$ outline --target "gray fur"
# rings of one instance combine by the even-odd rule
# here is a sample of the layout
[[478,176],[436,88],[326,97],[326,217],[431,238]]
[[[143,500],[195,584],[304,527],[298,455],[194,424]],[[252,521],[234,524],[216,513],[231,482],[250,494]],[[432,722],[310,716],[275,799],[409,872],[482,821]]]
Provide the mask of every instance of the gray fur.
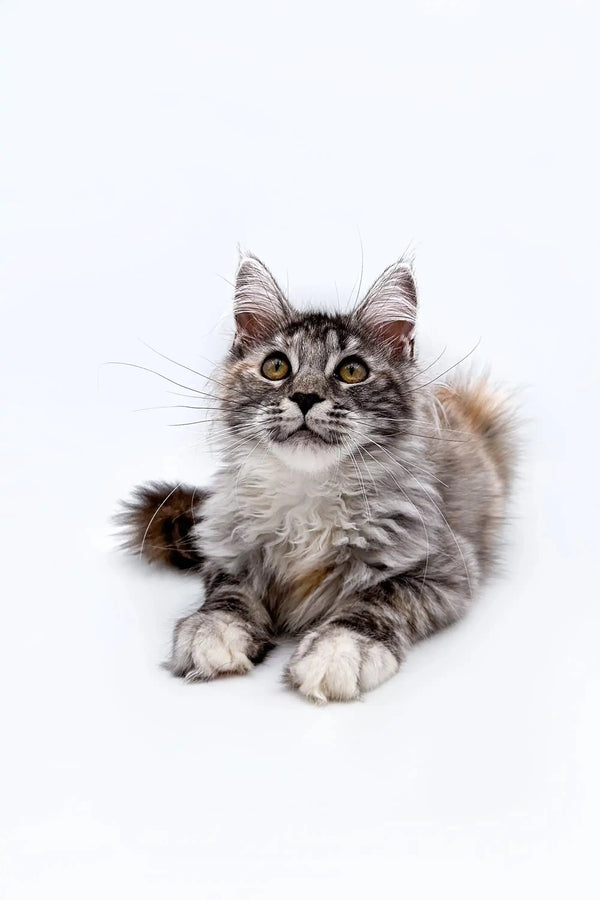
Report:
[[[236,292],[237,337],[217,376],[220,386],[220,440],[223,464],[211,488],[184,521],[196,522],[181,539],[195,548],[207,595],[201,610],[176,626],[171,668],[175,675],[204,680],[224,673],[246,671],[263,657],[278,634],[305,635],[286,670],[286,681],[312,700],[351,699],[394,674],[412,644],[461,618],[495,563],[513,464],[511,416],[503,401],[484,384],[455,381],[440,389],[421,373],[413,354],[416,290],[410,265],[401,261],[386,270],[357,309],[348,314],[300,313],[292,309],[269,271],[252,256],[240,263]],[[369,368],[367,380],[346,385],[335,375],[342,359],[357,355]],[[272,353],[284,354],[292,368],[288,377],[274,382],[261,375],[262,362]],[[315,394],[319,400],[303,415],[294,395]],[[141,531],[132,518],[130,534]]]

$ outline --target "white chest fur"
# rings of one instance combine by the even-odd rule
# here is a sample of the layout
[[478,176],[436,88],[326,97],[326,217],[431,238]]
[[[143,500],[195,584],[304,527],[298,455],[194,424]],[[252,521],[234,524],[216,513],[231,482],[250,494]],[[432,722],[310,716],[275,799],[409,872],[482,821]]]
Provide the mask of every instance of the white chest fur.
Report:
[[271,459],[267,458],[253,464],[252,471],[246,476],[225,471],[218,478],[215,492],[207,503],[204,522],[198,531],[205,550],[213,558],[217,558],[230,572],[243,567],[249,557],[260,553],[266,569],[279,579],[291,582],[318,570],[328,569],[345,556],[352,546],[361,546],[364,542],[357,524],[361,517],[361,499],[345,488],[339,471],[319,475],[295,472]]

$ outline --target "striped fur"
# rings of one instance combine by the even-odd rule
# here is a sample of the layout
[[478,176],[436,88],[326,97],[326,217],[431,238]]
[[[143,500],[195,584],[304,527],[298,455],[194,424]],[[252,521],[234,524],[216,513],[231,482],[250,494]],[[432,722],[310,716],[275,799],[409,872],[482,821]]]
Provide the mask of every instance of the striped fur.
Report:
[[[209,491],[156,483],[140,489],[121,514],[129,548],[151,560],[201,572],[206,595],[201,610],[177,624],[170,666],[173,674],[197,681],[248,671],[263,658],[279,635],[299,635],[301,640],[284,674],[288,684],[315,702],[353,699],[395,674],[411,645],[460,619],[496,563],[514,464],[513,414],[509,405],[483,380],[461,378],[437,387],[412,356],[416,293],[411,268],[401,262],[387,269],[358,308],[350,314],[298,313],[289,306],[272,276],[255,257],[241,262],[236,291],[237,335],[230,352],[217,374],[222,465]],[[364,381],[350,385],[339,380],[339,364],[348,357],[359,357],[368,373]],[[285,356],[290,374],[272,382],[261,374],[263,359],[274,353]],[[310,408],[300,408],[298,397],[312,397]]]

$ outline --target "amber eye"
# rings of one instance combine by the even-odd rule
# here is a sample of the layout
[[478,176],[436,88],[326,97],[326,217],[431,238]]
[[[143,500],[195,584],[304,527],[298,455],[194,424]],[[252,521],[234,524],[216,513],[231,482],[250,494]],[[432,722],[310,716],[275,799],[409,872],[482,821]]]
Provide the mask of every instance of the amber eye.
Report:
[[261,370],[263,376],[271,380],[281,380],[289,374],[290,370],[290,366],[289,362],[285,356],[281,354],[272,354],[266,358],[262,365]]
[[350,384],[355,384],[363,381],[368,377],[369,373],[367,366],[357,357],[351,357],[342,361],[338,367],[336,373],[337,377],[344,382]]

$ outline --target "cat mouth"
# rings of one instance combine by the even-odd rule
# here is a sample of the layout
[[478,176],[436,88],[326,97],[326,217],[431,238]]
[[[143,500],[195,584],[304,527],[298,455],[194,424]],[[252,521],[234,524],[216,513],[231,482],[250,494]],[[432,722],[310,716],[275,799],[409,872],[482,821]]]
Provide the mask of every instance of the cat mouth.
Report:
[[293,432],[289,437],[297,437],[300,439],[315,439],[322,440],[319,435],[307,426],[304,422],[300,427]]
[[283,430],[270,437],[278,444],[287,444],[300,446],[321,445],[329,445],[333,442],[327,438],[327,436],[322,435],[304,421],[303,423],[294,430],[286,434]]
[[310,427],[305,422],[300,426],[286,438],[286,441],[292,440],[299,443],[317,443],[326,444],[330,443],[326,439]]

